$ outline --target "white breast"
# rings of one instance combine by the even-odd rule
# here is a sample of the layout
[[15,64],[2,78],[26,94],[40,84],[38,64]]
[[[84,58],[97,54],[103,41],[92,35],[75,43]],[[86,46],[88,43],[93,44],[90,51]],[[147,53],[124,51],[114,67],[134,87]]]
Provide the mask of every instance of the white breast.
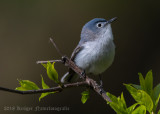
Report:
[[[93,41],[87,42],[83,45],[84,47],[76,56],[74,62],[75,60],[76,65],[82,69],[85,70],[86,74],[91,73],[95,75],[101,74],[103,72],[112,64],[114,58],[115,52],[115,46],[113,42],[113,38],[112,34],[109,34],[107,33],[102,36],[101,37],[103,38],[99,38]],[[105,35],[108,34],[109,36]]]

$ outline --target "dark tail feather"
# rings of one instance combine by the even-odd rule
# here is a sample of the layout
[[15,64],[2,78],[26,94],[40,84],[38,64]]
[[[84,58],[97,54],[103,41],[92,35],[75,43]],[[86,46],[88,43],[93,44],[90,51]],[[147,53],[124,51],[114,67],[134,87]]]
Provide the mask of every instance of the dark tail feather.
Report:
[[74,82],[78,80],[79,76],[75,73],[74,72],[70,74],[69,73],[68,71],[66,74],[65,73],[61,79],[62,84],[63,83],[70,82]]

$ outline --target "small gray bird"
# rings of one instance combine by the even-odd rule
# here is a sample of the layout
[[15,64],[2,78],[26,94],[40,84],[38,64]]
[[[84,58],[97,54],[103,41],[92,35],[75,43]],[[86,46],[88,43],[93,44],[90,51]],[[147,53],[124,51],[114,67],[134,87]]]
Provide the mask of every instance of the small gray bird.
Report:
[[[74,61],[77,66],[83,70],[87,74],[99,75],[105,71],[112,63],[114,59],[115,53],[115,46],[113,40],[113,36],[112,32],[111,23],[112,22],[117,19],[116,18],[116,17],[109,20],[108,21],[102,18],[96,18],[90,21],[83,26],[81,33],[81,38],[79,43],[75,49],[74,50],[71,56],[71,60]],[[61,79],[62,84],[63,83],[68,82],[75,82],[79,77],[73,70],[69,69],[69,73],[68,71]]]

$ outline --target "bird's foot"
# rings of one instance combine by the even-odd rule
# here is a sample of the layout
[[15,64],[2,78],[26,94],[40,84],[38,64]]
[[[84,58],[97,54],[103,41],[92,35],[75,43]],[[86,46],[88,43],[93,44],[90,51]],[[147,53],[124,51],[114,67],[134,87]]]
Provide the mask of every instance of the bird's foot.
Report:
[[99,85],[100,90],[99,91],[100,95],[101,94],[105,91],[104,90],[102,85]]
[[86,78],[86,74],[84,69],[81,73],[81,77],[79,78],[85,79]]
[[100,92],[101,95],[104,91],[103,88],[103,84],[102,77],[103,76],[99,75],[100,83],[99,87],[100,89],[99,93]]
[[100,80],[100,88],[103,88],[103,82],[104,81]]
[[66,61],[66,56],[62,56],[62,61],[64,65]]

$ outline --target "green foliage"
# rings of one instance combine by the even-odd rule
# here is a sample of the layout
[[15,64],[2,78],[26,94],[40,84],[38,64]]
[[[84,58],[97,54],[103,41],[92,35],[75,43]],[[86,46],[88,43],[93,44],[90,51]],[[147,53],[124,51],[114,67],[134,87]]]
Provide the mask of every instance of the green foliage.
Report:
[[[61,86],[61,84],[59,80],[58,79],[58,74],[54,67],[54,62],[52,65],[49,61],[47,64],[42,64],[46,69],[48,77],[55,82]],[[22,86],[16,88],[16,90],[24,91],[31,90],[36,90],[40,89],[35,83],[28,80],[20,80],[20,81],[18,80],[20,85]],[[39,101],[46,96],[50,94],[57,93],[55,92],[45,92],[47,93],[42,93],[40,97],[39,96]],[[42,76],[41,75],[42,81],[42,88],[44,89],[48,89],[50,88],[44,81]]]
[[35,83],[28,80],[18,80],[20,85],[22,86],[16,88],[16,90],[26,91],[29,90],[38,90],[39,88]]
[[141,90],[142,89],[140,85],[132,84],[131,85],[135,88]]
[[108,103],[113,109],[117,114],[128,114],[127,108],[125,100],[123,96],[123,92],[121,95],[121,97],[117,97],[107,92],[107,96],[109,96],[112,102],[108,102]]
[[151,96],[153,92],[153,79],[152,70],[150,70],[146,75],[145,79],[144,79],[142,74],[141,73],[137,73],[139,74],[140,85],[142,89],[143,90],[149,94]]
[[154,88],[153,92],[153,96],[152,96],[154,104],[154,111],[156,111],[156,107],[157,108],[160,97],[160,84],[159,84]]
[[41,63],[42,66],[47,69],[47,64],[45,64]]
[[135,109],[132,113],[133,114],[146,114],[146,107],[142,105],[141,105]]
[[[110,98],[112,102],[108,102],[108,103],[114,111],[118,114],[145,114],[146,112],[146,107],[143,105],[138,104],[140,103],[136,103],[131,106],[127,108],[127,106],[122,92],[121,97],[117,97],[109,93],[106,94],[110,97]],[[139,107],[136,106],[139,105]]]
[[[145,114],[148,112],[151,114],[156,114],[157,107],[160,99],[160,84],[153,88],[153,77],[152,70],[151,70],[146,74],[145,79],[141,73],[138,73],[139,77],[140,85],[134,84],[124,84],[127,89],[133,98],[135,99],[136,103],[128,107],[127,107],[125,99],[122,92],[120,97],[117,97],[109,93],[106,93],[110,98],[112,102],[107,102],[114,111],[118,114]],[[54,67],[54,63],[51,64],[49,61],[47,64],[42,64],[46,70],[47,74],[49,78],[50,79],[56,83],[61,86],[62,85],[60,81],[58,79],[58,74]],[[35,83],[28,80],[18,80],[21,86],[16,88],[16,90],[26,91],[29,90],[36,90],[40,89]],[[81,96],[81,101],[84,105],[85,104],[89,97],[89,90],[88,90],[81,92],[82,98]],[[42,93],[40,97],[39,96],[39,101],[46,96],[50,94],[57,93],[55,92],[45,92],[47,93]],[[48,89],[50,88],[44,81],[42,76],[41,75],[42,81],[42,88],[44,89]],[[157,114],[160,114],[160,110],[159,110]]]
[[[45,92],[47,93],[42,93],[40,97],[39,96],[39,101],[46,96],[50,94],[56,93],[54,92]],[[42,76],[41,75],[42,81],[42,87],[43,89],[47,89],[50,88],[44,81]]]
[[58,79],[58,74],[54,67],[54,63],[56,62],[53,62],[52,64],[49,62],[46,64],[41,64],[46,68],[48,77],[56,83],[60,84],[60,81]]
[[153,112],[155,112],[157,108],[160,97],[160,84],[158,84],[153,90],[153,77],[152,70],[150,70],[146,75],[145,79],[144,79],[142,74],[140,73],[139,72],[140,85],[143,91],[145,91],[151,98],[153,102]]
[[133,113],[133,112],[137,106],[138,105],[140,104],[136,103],[134,104],[129,107],[128,108],[127,110],[129,114],[132,113]]
[[89,97],[89,90],[85,90],[87,91],[84,91],[80,94],[82,95],[81,100],[82,103],[85,104]]
[[[108,102],[108,103],[113,109],[118,114],[146,114],[146,110],[147,111],[151,114],[152,113],[156,114],[156,110],[159,102],[160,96],[160,84],[158,84],[153,90],[153,77],[152,70],[150,70],[146,75],[145,79],[141,73],[138,73],[139,77],[140,85],[132,84],[124,84],[131,95],[135,100],[137,102],[131,106],[127,108],[123,95],[124,94],[121,94],[121,98],[119,97],[115,97],[115,96],[108,93],[107,94],[113,102]],[[160,114],[160,111],[157,113]]]
[[151,112],[153,108],[153,103],[151,98],[145,91],[141,90],[139,90],[131,86],[132,85],[125,84],[125,85],[127,89],[130,93],[132,96],[137,102],[138,103],[141,105],[144,105],[149,112]]

